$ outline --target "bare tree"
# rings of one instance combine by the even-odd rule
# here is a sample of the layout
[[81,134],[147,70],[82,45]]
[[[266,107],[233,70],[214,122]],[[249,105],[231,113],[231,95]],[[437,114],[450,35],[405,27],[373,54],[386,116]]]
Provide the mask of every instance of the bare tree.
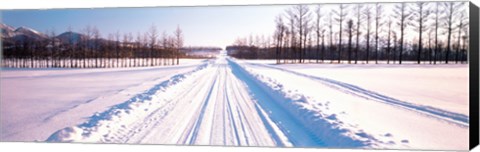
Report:
[[[309,36],[308,34],[308,38],[307,47],[308,45],[307,52],[308,52],[306,56],[308,58],[308,62],[311,63],[312,56],[313,57],[317,56],[315,55],[313,55],[312,52],[312,48],[314,44],[314,38],[316,37],[314,32],[310,32]],[[312,26],[311,25],[309,29],[312,30],[315,28]],[[314,59],[316,59],[315,57]]]
[[439,9],[440,3],[441,2],[435,2],[435,12],[434,10],[435,18],[434,24],[435,34],[435,40],[434,44],[435,46],[434,51],[433,64],[436,64],[437,57],[439,50],[438,35],[439,21],[440,15],[441,13]]
[[[320,62],[319,61],[320,44],[320,40],[322,28],[321,25],[321,21],[323,17],[322,11],[322,7],[321,5],[317,5],[315,12],[316,16],[316,24],[315,28],[316,32],[316,63]],[[323,58],[323,54],[322,52],[322,56]]]
[[[175,51],[176,40],[175,36],[169,36],[168,39],[168,48],[170,48],[169,51],[170,53],[168,54],[171,54],[172,60],[171,66],[172,65],[174,64],[174,59],[175,59],[173,55],[173,54]],[[165,62],[168,64],[168,61]]]
[[137,67],[137,63],[138,65],[139,67],[139,63],[136,62],[138,62],[137,59],[138,57],[139,59],[138,52],[143,49],[141,47],[142,36],[140,32],[137,32],[137,36],[135,40],[135,45],[133,53],[134,57],[133,59],[134,65],[132,66]]
[[391,29],[392,21],[389,19],[387,23],[388,28],[387,39],[387,51],[386,49],[387,53],[386,51],[387,64],[391,63],[390,62],[390,57],[391,41],[391,33],[392,33]]
[[179,65],[179,51],[183,46],[183,35],[182,31],[178,25],[174,33],[175,37],[176,47],[176,55],[175,53],[176,59],[176,64]]
[[303,52],[302,63],[306,62],[305,61],[305,58],[309,57],[307,55],[307,51],[311,51],[309,50],[311,49],[308,43],[309,39],[311,35],[312,34],[310,34],[313,28],[313,26],[311,26],[309,20],[311,19],[307,19],[306,21],[305,19],[304,27],[305,25],[303,35],[304,38],[303,41],[303,47],[304,45]]
[[281,16],[277,16],[276,21],[275,19],[276,25],[275,39],[276,43],[276,63],[279,64],[280,62],[280,56],[282,49],[282,43],[283,41],[286,28],[284,24]]
[[[47,62],[46,65],[47,68],[52,67],[53,67],[53,61],[49,58],[53,57],[53,45],[55,41],[55,34],[53,30],[50,34],[48,30],[45,32],[51,35],[48,35],[49,40],[47,41],[49,41],[47,45],[47,49],[46,62]],[[51,64],[49,62],[50,60]]]
[[427,55],[429,62],[429,64],[432,64],[432,43],[431,45],[433,30],[428,30],[428,51]]
[[355,8],[356,16],[356,23],[357,21],[356,27],[356,31],[355,29],[356,35],[356,39],[355,56],[355,64],[357,64],[358,58],[358,52],[360,48],[359,43],[360,33],[361,35],[360,28],[360,24],[362,19],[362,15],[361,11],[363,7],[363,5],[361,4],[357,4]]
[[344,19],[347,14],[346,9],[348,5],[340,4],[339,5],[339,10],[333,10],[337,17],[335,20],[339,23],[339,36],[338,53],[338,63],[340,63],[342,47],[342,30],[343,32],[342,24]]
[[111,59],[112,57],[111,58],[112,52],[110,51],[116,48],[115,46],[114,37],[114,36],[111,32],[109,35],[108,33],[108,45],[107,56],[106,54],[108,61],[108,67],[113,67],[114,62],[115,61]]
[[143,52],[143,66],[148,66],[149,62],[148,64],[148,59],[150,56],[148,55],[151,55],[151,50],[146,48],[149,48],[149,39],[148,32],[146,32],[143,36],[142,40],[143,44],[142,44],[144,49],[142,50],[145,50],[141,52]]
[[458,63],[459,59],[459,55],[461,47],[461,39],[462,35],[461,31],[465,29],[468,25],[468,18],[466,16],[466,12],[464,11],[459,11],[462,13],[460,13],[458,18],[459,22],[456,28],[457,28],[458,32],[457,39],[457,46],[455,58],[455,63]]
[[348,64],[352,63],[351,62],[351,58],[352,46],[351,41],[352,43],[352,36],[353,32],[352,34],[353,30],[352,32],[353,28],[352,30],[353,26],[353,20],[350,19],[347,23],[348,35]]
[[392,36],[393,40],[392,38],[393,45],[392,52],[393,56],[392,54],[393,58],[391,59],[393,59],[393,63],[395,64],[397,55],[396,54],[397,47],[398,41],[397,42],[398,38],[397,33],[396,31],[392,31]]
[[417,63],[420,64],[421,62],[421,57],[423,46],[422,40],[423,40],[422,36],[423,32],[425,29],[426,28],[425,23],[427,20],[430,13],[430,12],[426,7],[428,3],[424,2],[417,2],[414,9],[412,9],[412,14],[414,19],[417,23],[418,24],[414,25],[415,29],[418,33],[418,39],[417,58]]
[[376,3],[375,6],[375,38],[375,63],[378,64],[378,49],[379,31],[380,27],[384,24],[381,20],[382,13],[383,9],[383,6],[378,3]]
[[149,40],[150,53],[149,54],[150,62],[150,66],[154,66],[153,57],[153,53],[155,48],[156,42],[157,44],[158,33],[157,29],[155,25],[152,25],[147,33]]
[[[93,44],[92,48],[93,46],[92,53],[94,54],[95,60],[95,68],[98,68],[99,66],[99,62],[100,46],[99,42],[100,38],[100,32],[96,26],[95,25],[92,29],[93,40]],[[101,64],[101,61],[100,62]]]
[[83,63],[82,68],[87,68],[88,65],[87,64],[88,53],[90,46],[90,41],[92,37],[92,29],[90,25],[88,25],[84,30],[84,34],[85,38],[83,44],[84,42],[83,56],[82,61],[83,59]]
[[286,33],[289,33],[290,37],[289,42],[290,40],[290,58],[292,63],[295,63],[296,55],[296,51],[297,47],[296,44],[296,40],[295,23],[295,13],[291,10],[293,9],[288,9],[286,12],[288,20],[289,20],[289,31]]
[[369,63],[370,49],[370,44],[371,24],[372,16],[371,7],[368,5],[367,5],[364,10],[364,14],[366,18],[366,34],[365,32],[366,40],[366,61],[367,65]]
[[[56,36],[55,29],[52,28],[50,35],[51,41],[51,45],[50,43],[51,49],[51,67],[55,67],[57,68],[59,67],[58,62],[59,55],[58,51],[59,51],[56,44],[57,41]],[[31,60],[31,63],[33,69],[34,62],[35,61]],[[33,59],[33,55],[32,57],[31,59]]]
[[334,52],[333,54],[334,49],[333,42],[333,14],[331,13],[330,12],[328,17],[329,21],[328,23],[329,31],[329,36],[330,46],[329,44],[330,49],[330,53],[331,59],[330,57],[330,62],[333,63],[334,55],[333,57]]
[[321,45],[321,57],[322,63],[324,63],[325,55],[325,34],[326,30],[324,29],[322,29],[321,34],[321,40],[322,38]]
[[[168,34],[164,31],[162,34],[162,38],[160,39],[162,39],[162,43],[163,49],[164,50],[167,52],[171,49],[170,46],[169,38]],[[167,64],[166,61],[163,61],[163,65],[166,65]]]
[[404,32],[410,20],[409,18],[411,13],[407,10],[407,4],[403,2],[396,5],[394,10],[395,14],[395,18],[399,19],[397,23],[397,24],[400,28],[400,39],[399,46],[400,44],[399,57],[399,64],[402,64],[402,59],[404,47]]
[[73,68],[74,57],[75,49],[75,39],[73,33],[72,28],[70,25],[67,29],[68,37],[68,44],[67,44],[69,47],[70,52],[69,53],[70,66],[68,67]]
[[[469,30],[468,26],[465,26],[464,30],[463,28],[464,34],[464,36],[462,36],[463,42],[462,53],[463,51],[463,57],[462,61],[466,61],[468,60],[467,51],[467,43],[469,43]],[[464,62],[467,63],[469,62]]]
[[453,26],[454,23],[453,18],[458,11],[457,11],[461,5],[460,4],[462,3],[455,2],[451,1],[453,2],[444,2],[443,5],[446,16],[444,18],[444,24],[446,28],[447,32],[447,45],[445,59],[445,63],[448,64],[450,51],[451,51],[451,38],[452,32],[454,27]]
[[311,14],[310,13],[309,7],[306,5],[296,5],[291,9],[294,15],[296,26],[296,27],[298,30],[298,45],[299,43],[298,57],[299,63],[302,63],[304,51],[305,51],[304,47],[306,47],[304,45],[306,41],[306,37],[307,33],[308,23],[310,19]]
[[290,42],[289,43],[290,33],[288,29],[287,25],[284,25],[285,30],[284,33],[283,40],[282,38],[283,44],[282,49],[280,51],[282,59],[283,57],[283,62],[284,64],[287,63],[288,55],[288,53]]
[[132,48],[131,43],[132,37],[131,33],[124,33],[123,38],[123,48],[124,52],[122,56],[123,60],[123,66],[125,67],[130,66],[131,68],[131,59],[129,62],[129,60],[132,55]]
[[120,63],[120,50],[121,52],[120,43],[120,33],[117,29],[117,31],[114,35],[115,39],[115,44],[116,60],[115,67],[119,67]]

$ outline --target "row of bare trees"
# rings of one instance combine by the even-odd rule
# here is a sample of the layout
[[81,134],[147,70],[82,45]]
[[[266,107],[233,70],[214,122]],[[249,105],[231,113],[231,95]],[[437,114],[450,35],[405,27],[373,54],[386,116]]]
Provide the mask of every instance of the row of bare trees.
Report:
[[137,33],[134,39],[133,33],[126,33],[122,35],[118,31],[103,38],[100,32],[96,27],[88,26],[79,33],[73,32],[71,28],[66,32],[57,36],[54,31],[48,32],[40,38],[33,38],[28,36],[7,38],[2,38],[3,44],[3,57],[2,61],[3,67],[38,68],[107,68],[130,67],[155,66],[166,65],[178,65],[180,56],[183,56],[179,49],[183,47],[184,40],[182,30],[178,26],[171,36],[164,31],[161,36],[156,28],[153,24],[148,31],[144,33]]
[[[419,64],[424,63],[436,64],[441,62],[449,64],[449,62],[462,63],[467,60],[468,48],[468,33],[467,2],[418,2],[416,3],[382,3],[358,4],[298,5],[290,7],[283,13],[277,16],[275,20],[276,26],[272,41],[264,47],[248,45],[244,45],[237,40],[233,45],[238,49],[230,51],[231,55],[242,58],[275,58],[278,63],[305,63],[306,61],[320,63],[364,63],[384,61],[388,63],[396,63],[401,64],[405,61],[415,62]],[[246,57],[238,52],[255,52]]]

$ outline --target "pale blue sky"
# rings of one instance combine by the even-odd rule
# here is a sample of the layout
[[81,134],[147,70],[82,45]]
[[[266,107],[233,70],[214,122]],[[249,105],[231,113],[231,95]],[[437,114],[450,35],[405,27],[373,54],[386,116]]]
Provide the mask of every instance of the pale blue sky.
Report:
[[[178,24],[182,28],[185,40],[185,46],[211,46],[224,47],[233,43],[237,37],[248,37],[251,33],[253,36],[258,35],[271,36],[275,29],[275,17],[285,12],[292,5],[251,5],[249,6],[216,6],[166,7],[121,8],[70,9],[30,10],[1,10],[1,22],[15,27],[26,26],[42,32],[54,29],[59,34],[66,31],[68,26],[72,26],[73,30],[80,33],[88,25],[98,27],[104,38],[110,33],[118,31],[123,34],[131,32],[135,36],[138,32],[145,33],[154,24],[161,35],[164,30],[171,35]],[[395,22],[399,21],[390,17],[394,5],[399,3],[383,3],[382,20],[392,19]],[[322,12],[325,16],[333,9],[338,9],[338,4],[324,4],[322,7]],[[415,37],[417,36],[410,26],[405,33],[406,41],[416,41]],[[352,17],[352,10],[353,6],[349,5],[348,12],[350,14],[345,21]],[[315,10],[314,5],[310,6],[311,12]],[[334,32],[339,31],[338,27],[334,27]],[[398,29],[395,23],[393,26],[394,30]],[[386,34],[385,29],[379,35]],[[367,3],[373,8],[374,3]],[[414,3],[409,3],[409,5],[414,5]],[[363,29],[366,25],[361,25]]]
[[250,34],[271,34],[275,29],[274,21],[275,17],[290,6],[284,5],[274,5],[272,6],[223,6],[201,7],[167,7],[145,8],[122,8],[68,9],[32,10],[2,10],[2,22],[14,27],[25,26],[43,32],[54,28],[57,34],[66,31],[68,26],[72,26],[73,30],[79,32],[88,25],[97,26],[101,32],[103,37],[107,37],[108,33],[114,33],[118,30],[121,34],[130,32],[135,35],[138,32],[146,32],[152,24],[156,25],[160,35],[164,31],[172,33],[178,24],[182,28],[185,38],[185,45],[204,46],[216,46],[223,47],[232,43],[236,37],[244,37]]

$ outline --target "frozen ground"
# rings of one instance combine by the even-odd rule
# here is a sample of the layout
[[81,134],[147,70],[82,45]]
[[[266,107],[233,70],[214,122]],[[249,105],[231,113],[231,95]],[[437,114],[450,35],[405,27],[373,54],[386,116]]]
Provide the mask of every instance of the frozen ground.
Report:
[[442,65],[437,67],[410,65],[397,66],[393,65],[273,65],[268,61],[248,61],[231,59],[222,54],[216,59],[203,61],[192,60],[186,65],[154,68],[71,70],[2,70],[2,94],[1,111],[2,141],[28,141],[37,140],[55,142],[145,143],[160,144],[230,145],[253,146],[366,148],[446,149],[461,150],[468,149],[468,95],[467,88],[460,88],[468,85],[466,65]]

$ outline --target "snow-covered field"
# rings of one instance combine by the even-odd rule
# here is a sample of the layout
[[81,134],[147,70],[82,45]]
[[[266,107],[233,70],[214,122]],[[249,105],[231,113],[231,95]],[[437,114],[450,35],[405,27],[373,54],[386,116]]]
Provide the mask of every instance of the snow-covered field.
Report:
[[394,64],[346,64],[288,64],[274,65],[275,61],[261,60],[251,60],[246,62],[253,64],[272,65],[276,67],[312,76],[326,78],[343,82],[350,84],[356,85],[371,91],[380,92],[385,95],[394,97],[398,99],[408,101],[417,104],[429,105],[461,114],[468,115],[468,85],[469,87],[468,78],[468,64],[452,64],[448,65],[442,64],[435,65],[429,64],[425,64],[419,65],[415,63],[402,65]]
[[206,145],[274,146],[289,147],[375,148],[464,150],[468,149],[468,65],[364,65],[296,64],[275,65],[270,61],[237,60],[225,56],[224,51],[217,59],[205,60],[189,60],[178,66],[114,69],[80,69],[76,70],[46,69],[2,69],[1,74],[1,141],[89,142],[114,143],[183,144]]
[[122,103],[139,92],[143,91],[152,87],[157,83],[161,82],[178,73],[190,71],[200,64],[202,64],[202,60],[184,60],[180,66],[162,67],[95,69],[2,69],[0,73],[1,77],[0,99],[1,141],[42,141],[49,137],[55,131],[66,127],[75,125],[85,120],[96,112],[107,110],[110,106]]
[[259,79],[268,84],[271,88],[276,89],[292,99],[299,107],[313,111],[318,119],[332,119],[332,125],[345,130],[345,134],[371,142],[372,146],[381,148],[386,147],[400,149],[408,148],[417,149],[466,149],[468,145],[468,65],[441,65],[436,67],[429,65],[323,65],[314,64],[298,65],[273,65],[271,61],[242,61],[247,69],[256,74]]

